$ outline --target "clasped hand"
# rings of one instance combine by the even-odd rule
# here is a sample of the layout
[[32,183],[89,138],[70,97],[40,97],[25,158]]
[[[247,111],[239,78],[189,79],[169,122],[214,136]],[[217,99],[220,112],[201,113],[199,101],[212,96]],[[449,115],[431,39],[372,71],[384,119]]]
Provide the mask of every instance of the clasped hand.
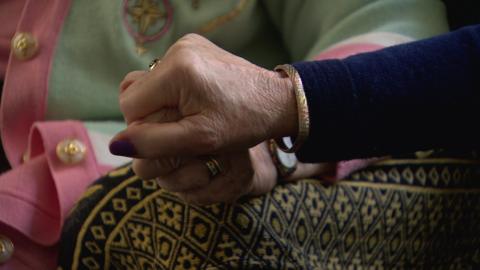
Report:
[[[161,187],[176,193],[190,203],[207,204],[218,202],[232,202],[244,195],[253,195],[266,193],[273,188],[276,182],[277,174],[266,145],[262,142],[270,138],[292,135],[296,134],[297,120],[295,98],[290,81],[278,73],[261,68],[218,47],[201,36],[189,34],[173,44],[151,72],[137,71],[127,74],[120,86],[121,90],[119,98],[120,107],[128,126],[113,138],[110,146],[111,152],[115,154],[134,157],[133,168],[136,174],[145,179],[157,178]],[[328,165],[301,165],[293,177],[302,177],[328,170]],[[222,168],[221,172],[213,178],[205,163],[206,156],[213,156]]]

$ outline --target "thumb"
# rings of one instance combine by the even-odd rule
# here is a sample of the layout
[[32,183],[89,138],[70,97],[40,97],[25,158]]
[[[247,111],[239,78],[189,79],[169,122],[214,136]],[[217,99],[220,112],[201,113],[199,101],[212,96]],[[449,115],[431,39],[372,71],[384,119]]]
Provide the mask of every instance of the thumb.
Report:
[[126,129],[118,134],[112,139],[109,147],[112,154],[116,155],[139,158],[156,158],[186,156],[196,156],[215,152],[219,143],[212,131],[198,125],[193,124],[189,121],[182,120],[178,122],[160,123],[142,123],[130,126]]

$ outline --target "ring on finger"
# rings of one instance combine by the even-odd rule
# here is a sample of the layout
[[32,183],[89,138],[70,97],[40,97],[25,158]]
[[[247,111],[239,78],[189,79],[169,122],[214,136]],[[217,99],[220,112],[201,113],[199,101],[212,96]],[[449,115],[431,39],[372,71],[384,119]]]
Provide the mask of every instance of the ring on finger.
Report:
[[212,157],[208,157],[206,161],[205,160],[205,165],[207,168],[209,172],[211,178],[212,178],[223,172],[223,169],[219,161],[216,159]]
[[161,61],[160,58],[156,58],[154,59],[153,59],[149,65],[149,71],[152,71],[158,64]]

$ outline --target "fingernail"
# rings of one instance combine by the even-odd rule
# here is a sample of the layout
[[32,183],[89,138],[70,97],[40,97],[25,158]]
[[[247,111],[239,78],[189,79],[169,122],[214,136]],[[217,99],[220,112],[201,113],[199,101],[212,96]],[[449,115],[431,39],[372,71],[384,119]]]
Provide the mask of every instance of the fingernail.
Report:
[[119,141],[114,141],[109,145],[109,149],[112,154],[121,156],[132,157],[136,155],[137,153],[132,143],[126,140],[117,140]]

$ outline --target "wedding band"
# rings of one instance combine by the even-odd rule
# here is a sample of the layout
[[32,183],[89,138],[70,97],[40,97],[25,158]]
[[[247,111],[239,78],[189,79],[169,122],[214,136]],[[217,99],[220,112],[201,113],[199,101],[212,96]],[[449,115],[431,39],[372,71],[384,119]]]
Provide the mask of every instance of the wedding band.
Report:
[[160,58],[155,58],[149,65],[149,71],[152,71],[157,65],[160,61]]
[[223,170],[219,162],[215,158],[211,157],[209,157],[205,164],[209,172],[210,176],[212,178],[216,176],[223,171]]

